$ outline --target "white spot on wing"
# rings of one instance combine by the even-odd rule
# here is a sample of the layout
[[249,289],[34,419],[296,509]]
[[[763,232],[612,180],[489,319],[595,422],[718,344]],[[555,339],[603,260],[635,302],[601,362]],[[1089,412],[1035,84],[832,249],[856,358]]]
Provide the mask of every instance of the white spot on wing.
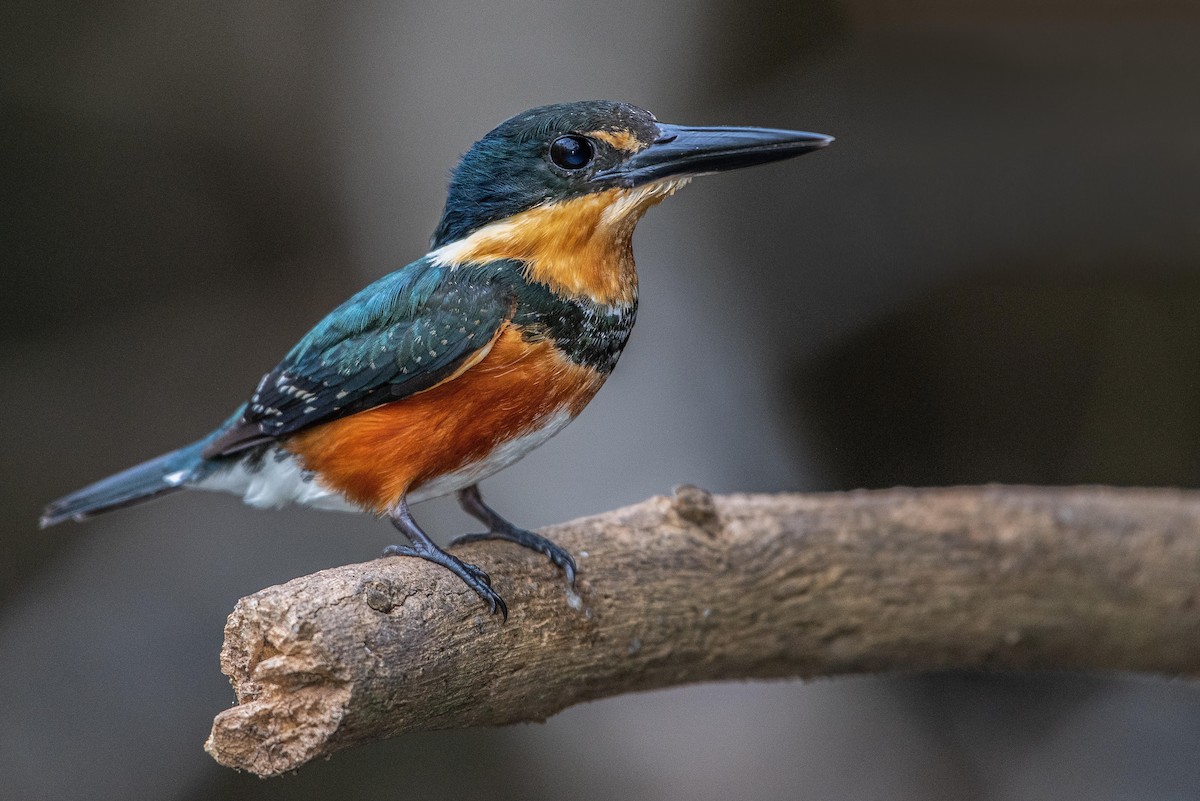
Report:
[[181,470],[165,475],[162,480],[167,484],[173,487],[182,485],[186,479],[190,471],[185,470]]

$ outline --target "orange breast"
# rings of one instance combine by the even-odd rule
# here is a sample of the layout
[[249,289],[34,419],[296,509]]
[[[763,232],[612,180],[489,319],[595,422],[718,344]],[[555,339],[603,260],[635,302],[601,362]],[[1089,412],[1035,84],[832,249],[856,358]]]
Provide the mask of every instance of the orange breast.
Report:
[[323,483],[345,494],[350,500],[381,514],[409,491],[427,481],[484,460],[503,442],[537,431],[562,411],[576,416],[601,386],[605,376],[570,361],[546,341],[527,343],[516,328],[506,324],[486,356],[461,375],[421,393],[297,433],[288,439],[284,446],[299,457],[306,469],[314,471]]

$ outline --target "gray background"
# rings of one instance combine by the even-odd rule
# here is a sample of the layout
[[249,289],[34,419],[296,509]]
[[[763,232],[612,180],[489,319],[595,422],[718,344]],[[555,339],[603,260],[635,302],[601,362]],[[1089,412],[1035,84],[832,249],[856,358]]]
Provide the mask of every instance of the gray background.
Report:
[[[536,726],[416,735],[355,750],[268,783],[220,769],[200,750],[213,714],[233,701],[217,663],[224,617],[240,595],[323,567],[368,559],[395,536],[373,519],[308,511],[256,512],[225,496],[185,495],[82,525],[38,532],[33,524],[44,501],[205,433],[249,393],[257,379],[323,313],[366,282],[424,253],[455,157],[498,121],[537,103],[600,97],[630,100],[673,122],[787,126],[836,134],[837,146],[796,162],[698,181],[648,216],[635,239],[642,280],[641,320],[617,372],[583,416],[553,442],[483,487],[497,507],[525,525],[540,525],[627,504],[686,480],[716,491],[815,489],[991,481],[1197,485],[1200,468],[1200,8],[1193,2],[862,0],[559,3],[534,1],[333,4],[213,3],[187,8],[147,2],[95,4],[9,0],[0,11],[3,195],[0,355],[4,477],[0,492],[0,799],[456,798],[837,799],[1200,799],[1200,691],[1185,683],[1074,676],[936,676],[691,687],[588,704]],[[419,506],[418,518],[443,539],[472,525],[451,503]]]

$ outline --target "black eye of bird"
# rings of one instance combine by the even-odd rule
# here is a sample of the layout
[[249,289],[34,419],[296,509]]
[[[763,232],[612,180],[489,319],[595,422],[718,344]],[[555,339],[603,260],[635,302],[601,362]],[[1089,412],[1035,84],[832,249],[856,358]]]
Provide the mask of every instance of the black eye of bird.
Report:
[[595,149],[591,141],[585,137],[577,135],[565,135],[557,138],[550,145],[549,154],[550,160],[557,166],[565,170],[577,170],[585,167],[593,160],[595,153]]

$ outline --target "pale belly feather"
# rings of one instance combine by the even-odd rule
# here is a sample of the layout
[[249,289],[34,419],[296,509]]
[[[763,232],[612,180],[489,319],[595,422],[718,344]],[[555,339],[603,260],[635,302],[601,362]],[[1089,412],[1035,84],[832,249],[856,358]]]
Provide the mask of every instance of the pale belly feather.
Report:
[[[240,460],[188,485],[195,489],[226,492],[241,496],[246,504],[260,508],[281,507],[291,503],[324,510],[356,512],[365,511],[340,493],[324,485],[319,477],[302,468],[297,457],[281,448],[273,447],[257,458]],[[411,504],[450,494],[475,484],[514,463],[561,431],[573,418],[565,409],[552,414],[541,427],[501,443],[483,459],[435,478],[410,490],[406,498]]]

